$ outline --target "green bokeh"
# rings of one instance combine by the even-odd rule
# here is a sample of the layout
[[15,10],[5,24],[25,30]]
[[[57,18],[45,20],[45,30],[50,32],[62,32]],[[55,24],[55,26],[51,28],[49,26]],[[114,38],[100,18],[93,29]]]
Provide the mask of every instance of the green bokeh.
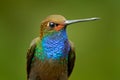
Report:
[[70,80],[120,80],[120,0],[29,0],[7,0],[2,1],[2,0],[0,2],[0,80],[26,80],[26,53],[30,43],[32,39],[38,36],[39,36],[39,30],[40,22],[47,16],[51,14],[59,14],[63,15],[68,19],[88,18],[89,17],[99,17],[102,19],[98,21],[80,23],[72,25],[70,25],[67,29],[69,39],[73,41],[75,45],[76,49],[76,62],[73,73],[69,79]]

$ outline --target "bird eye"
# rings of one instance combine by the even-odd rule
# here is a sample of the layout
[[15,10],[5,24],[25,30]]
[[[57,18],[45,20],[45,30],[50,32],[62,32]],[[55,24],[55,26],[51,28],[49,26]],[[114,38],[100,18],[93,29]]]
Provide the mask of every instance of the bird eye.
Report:
[[53,22],[50,22],[49,25],[51,28],[58,26],[59,25]]

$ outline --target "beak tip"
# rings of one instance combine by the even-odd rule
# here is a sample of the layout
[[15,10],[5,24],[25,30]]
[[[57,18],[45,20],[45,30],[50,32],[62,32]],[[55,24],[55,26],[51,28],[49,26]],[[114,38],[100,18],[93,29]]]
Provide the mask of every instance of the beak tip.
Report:
[[96,20],[102,19],[98,17],[95,17],[91,19]]

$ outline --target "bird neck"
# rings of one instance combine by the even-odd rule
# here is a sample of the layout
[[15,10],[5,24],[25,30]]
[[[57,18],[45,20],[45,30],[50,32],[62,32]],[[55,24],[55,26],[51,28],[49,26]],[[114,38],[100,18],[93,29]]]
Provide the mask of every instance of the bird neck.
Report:
[[59,59],[66,58],[67,60],[68,55],[67,55],[69,51],[70,48],[67,35],[66,33],[66,29],[64,29],[58,32],[54,32],[50,34],[46,34],[42,39],[41,45],[42,43],[42,49],[44,50],[42,50],[44,54],[44,57],[48,59]]
[[67,39],[68,39],[66,31],[66,29],[62,29],[64,30],[57,31],[51,32],[53,33],[49,32],[47,33],[43,36],[42,41],[43,42],[48,41],[46,42],[52,41],[56,42],[59,41],[63,41]]

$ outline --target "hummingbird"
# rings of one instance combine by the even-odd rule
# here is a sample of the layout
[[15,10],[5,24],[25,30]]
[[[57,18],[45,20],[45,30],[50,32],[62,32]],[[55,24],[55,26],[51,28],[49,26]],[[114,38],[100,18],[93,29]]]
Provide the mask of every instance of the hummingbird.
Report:
[[40,29],[40,33],[39,37],[35,38],[31,43],[27,53],[27,80],[68,80],[69,77],[72,72],[75,62],[75,52],[73,43],[69,40],[67,35],[66,30],[67,26],[74,23],[83,22],[98,20],[99,18],[96,17],[92,18],[81,19],[71,20],[66,20],[66,18],[64,16],[60,15],[50,15],[41,22]]

